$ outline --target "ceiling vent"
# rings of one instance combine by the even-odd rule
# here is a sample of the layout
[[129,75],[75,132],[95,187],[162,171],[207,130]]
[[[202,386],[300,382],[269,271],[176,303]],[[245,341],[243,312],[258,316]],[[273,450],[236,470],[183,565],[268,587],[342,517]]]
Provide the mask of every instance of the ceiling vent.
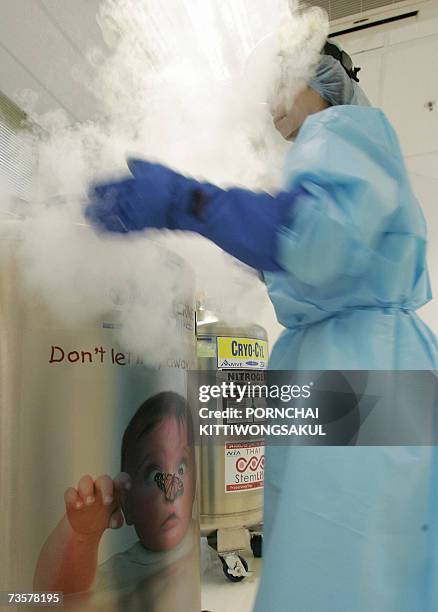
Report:
[[304,2],[299,2],[304,6],[318,6],[323,8],[328,14],[330,22],[330,36],[334,36],[402,20],[412,20],[417,18],[419,9],[426,4],[427,0],[308,0]]

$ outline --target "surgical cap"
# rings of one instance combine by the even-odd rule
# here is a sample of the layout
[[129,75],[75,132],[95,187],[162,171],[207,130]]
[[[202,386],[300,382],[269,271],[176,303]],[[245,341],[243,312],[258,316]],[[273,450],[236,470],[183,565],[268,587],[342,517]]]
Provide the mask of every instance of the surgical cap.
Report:
[[370,102],[357,82],[351,79],[339,61],[328,55],[322,55],[318,65],[313,76],[309,81],[309,86],[320,94],[322,98],[332,105],[353,105],[370,106]]

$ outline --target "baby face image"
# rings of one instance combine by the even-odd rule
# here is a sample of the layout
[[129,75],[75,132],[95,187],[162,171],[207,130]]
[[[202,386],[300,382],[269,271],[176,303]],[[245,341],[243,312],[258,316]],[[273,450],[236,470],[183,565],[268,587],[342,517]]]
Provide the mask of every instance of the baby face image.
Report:
[[131,475],[131,488],[126,495],[124,513],[128,524],[133,524],[139,538],[145,548],[155,551],[167,551],[178,545],[187,531],[191,521],[195,485],[193,451],[188,442],[187,422],[168,415],[146,433],[139,436],[131,446],[125,470]]

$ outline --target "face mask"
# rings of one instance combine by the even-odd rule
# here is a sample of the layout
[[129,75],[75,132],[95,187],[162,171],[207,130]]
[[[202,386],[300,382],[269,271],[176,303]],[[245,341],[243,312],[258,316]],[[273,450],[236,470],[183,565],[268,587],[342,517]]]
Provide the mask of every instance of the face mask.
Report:
[[327,102],[321,98],[320,94],[309,87],[305,87],[296,97],[291,109],[287,112],[282,113],[282,109],[274,109],[271,111],[273,116],[274,124],[276,128],[286,140],[290,140],[294,138],[307,117],[307,116],[323,110],[329,106]]

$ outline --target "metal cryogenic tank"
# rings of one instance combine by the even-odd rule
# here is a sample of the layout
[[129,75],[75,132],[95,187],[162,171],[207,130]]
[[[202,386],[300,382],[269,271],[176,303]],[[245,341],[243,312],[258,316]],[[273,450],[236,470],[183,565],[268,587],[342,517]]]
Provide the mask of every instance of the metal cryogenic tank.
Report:
[[[108,310],[97,320],[82,326],[67,326],[55,318],[49,307],[50,298],[38,292],[24,292],[20,279],[22,262],[18,256],[21,239],[22,221],[0,221],[0,482],[2,523],[0,529],[0,592],[56,591],[41,584],[38,572],[43,558],[43,578],[51,582],[50,568],[57,567],[46,553],[59,524],[68,520],[69,530],[73,524],[67,514],[64,493],[67,488],[74,487],[85,474],[94,478],[107,473],[112,479],[120,472],[122,445],[131,424],[143,414],[140,409],[158,398],[180,397],[183,407],[186,390],[186,372],[195,362],[194,305],[191,272],[180,258],[166,252],[166,265],[172,266],[187,279],[185,295],[174,296],[173,315],[168,323],[180,339],[174,357],[157,369],[145,367],[141,358],[120,346],[115,333],[114,287],[108,287]],[[141,517],[132,519],[119,530],[106,529],[99,541],[96,574],[91,586],[84,592],[64,594],[64,609],[119,611],[150,610],[154,612],[200,610],[199,521],[196,491],[196,468],[194,464],[192,480],[188,480],[189,466],[178,475],[177,467],[162,469],[161,480],[149,478],[148,489],[172,515],[184,516],[184,531],[159,546],[157,556],[147,546],[143,528],[148,529],[154,514],[148,505]],[[124,492],[126,504],[120,503],[127,522],[126,508],[137,506],[137,472],[132,472],[131,489]],[[166,480],[179,483],[178,496],[165,488]],[[169,517],[166,534],[170,534],[177,519]]]
[[[200,437],[200,472],[201,476],[200,493],[201,532],[208,537],[209,542],[217,551],[222,561],[225,576],[232,581],[242,580],[247,574],[247,563],[240,553],[248,547],[249,534],[254,556],[261,556],[262,535],[260,529],[263,518],[264,450],[264,439],[239,436],[235,437],[217,437],[212,440]],[[218,308],[201,299],[197,305],[197,366],[201,376],[203,371],[216,372],[216,380],[219,385],[222,381],[251,384],[261,384],[265,383],[268,354],[267,334],[264,328],[256,324],[233,325],[221,319]],[[232,407],[229,399],[218,398],[210,407],[217,410]],[[233,422],[219,418],[220,423]],[[255,400],[247,398],[247,406]],[[238,406],[243,407],[245,401]]]

